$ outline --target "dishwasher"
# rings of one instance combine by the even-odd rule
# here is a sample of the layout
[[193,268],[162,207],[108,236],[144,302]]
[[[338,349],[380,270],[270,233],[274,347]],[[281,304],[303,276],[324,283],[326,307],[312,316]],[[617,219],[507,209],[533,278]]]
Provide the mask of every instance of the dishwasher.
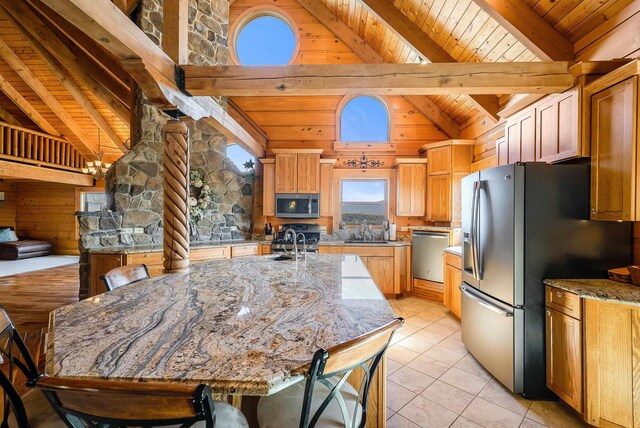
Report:
[[449,245],[449,232],[435,232],[414,230],[412,234],[412,255],[413,277],[423,280],[442,283],[444,274],[443,252]]

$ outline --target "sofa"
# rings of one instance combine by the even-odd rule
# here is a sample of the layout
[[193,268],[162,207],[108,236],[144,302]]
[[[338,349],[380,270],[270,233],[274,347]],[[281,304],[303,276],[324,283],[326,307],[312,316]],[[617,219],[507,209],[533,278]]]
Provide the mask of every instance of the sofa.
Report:
[[[10,241],[0,242],[0,260],[17,260],[43,256],[51,254],[54,246],[50,243],[45,241],[37,240],[26,237],[21,237],[16,241]],[[0,230],[7,228],[13,230],[13,227],[4,226],[0,226]]]

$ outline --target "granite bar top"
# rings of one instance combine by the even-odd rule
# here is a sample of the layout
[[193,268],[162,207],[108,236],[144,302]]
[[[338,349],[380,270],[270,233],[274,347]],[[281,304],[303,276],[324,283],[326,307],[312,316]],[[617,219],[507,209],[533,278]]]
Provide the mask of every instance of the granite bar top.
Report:
[[544,279],[545,284],[578,294],[580,297],[593,299],[612,302],[640,306],[640,287],[614,281],[607,279]]
[[387,247],[393,247],[410,246],[413,244],[409,241],[395,241],[375,242],[365,242],[367,241],[359,242],[350,242],[346,243],[345,241],[321,241],[317,244],[320,246],[367,246],[380,247],[378,246]]
[[451,247],[445,248],[445,250],[443,251],[459,256],[463,255],[462,254],[462,247],[460,246],[453,246]]
[[[161,244],[154,244],[150,245],[118,246],[96,248],[87,250],[92,254],[133,254],[155,252],[162,252],[163,248]],[[190,249],[198,249],[217,248],[231,246],[244,246],[260,244],[264,243],[271,244],[271,241],[249,240],[233,240],[229,241],[190,242]]]
[[50,314],[46,372],[50,376],[174,383],[209,383],[214,392],[229,394],[268,395],[302,379],[316,349],[331,347],[365,334],[393,320],[396,316],[386,300],[378,289],[360,258],[354,255],[309,254],[306,261],[274,261],[274,255],[215,260],[193,264],[187,273],[163,275],[129,285],[59,309]]

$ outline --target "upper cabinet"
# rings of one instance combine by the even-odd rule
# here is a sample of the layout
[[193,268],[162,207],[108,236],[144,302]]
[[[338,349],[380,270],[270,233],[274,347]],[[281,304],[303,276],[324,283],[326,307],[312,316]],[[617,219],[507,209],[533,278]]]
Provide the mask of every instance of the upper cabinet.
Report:
[[263,165],[263,216],[275,216],[275,160],[272,158],[267,158],[259,160]]
[[[589,86],[591,117],[590,135],[591,139],[591,220],[611,220],[640,221],[638,174],[637,146],[638,142],[638,75],[633,75],[623,80],[616,79],[609,82],[606,76]],[[625,77],[622,73],[619,78]]]
[[320,159],[320,217],[333,216],[333,169],[337,159]]
[[421,153],[427,158],[427,182],[426,211],[426,220],[434,222],[459,222],[461,218],[461,179],[470,173],[473,154],[473,140],[448,140],[438,143],[426,144],[421,149]]
[[274,150],[276,152],[275,163],[275,193],[320,193],[320,156],[321,150],[291,151]]
[[400,158],[396,160],[397,170],[397,205],[396,216],[425,216],[425,204],[427,173],[427,159],[422,158],[412,159]]
[[520,162],[540,161],[545,162],[556,162],[590,155],[588,144],[584,143],[580,133],[583,114],[581,107],[582,86],[578,85],[561,94],[547,96],[537,103],[507,120],[504,140],[497,140],[496,145],[499,165]]

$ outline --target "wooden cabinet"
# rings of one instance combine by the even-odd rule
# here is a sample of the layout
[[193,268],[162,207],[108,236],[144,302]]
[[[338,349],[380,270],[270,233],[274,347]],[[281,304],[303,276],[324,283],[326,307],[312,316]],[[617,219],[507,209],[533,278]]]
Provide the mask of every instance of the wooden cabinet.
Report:
[[581,107],[581,87],[577,86],[561,94],[548,97],[541,104],[536,107],[536,161],[553,162],[575,158],[583,155],[580,129]]
[[590,129],[591,139],[591,220],[613,220],[636,221],[640,220],[638,175],[637,171],[638,115],[637,96],[638,76],[633,76],[591,95],[591,125]]
[[443,303],[456,317],[461,318],[461,295],[460,286],[462,281],[461,278],[461,256],[446,252],[445,251],[444,260],[444,280]]
[[320,154],[321,150],[311,150],[303,152],[290,152],[278,150],[275,157],[275,193],[320,193]]
[[506,136],[496,139],[496,147],[497,165],[504,165],[508,164],[508,149],[506,141]]
[[363,257],[363,261],[365,264],[378,288],[385,294],[394,294],[394,257],[389,257],[371,256],[369,257]]
[[425,216],[425,205],[427,173],[427,167],[425,163],[425,159],[397,159],[397,192],[396,197],[397,203],[396,216]]
[[263,163],[263,216],[275,216],[275,161],[272,159],[263,159],[259,160]]
[[531,109],[515,117],[508,120],[506,126],[505,133],[507,148],[507,163],[535,161],[536,157],[535,147],[536,143],[535,139],[536,123],[535,109]]
[[320,213],[321,217],[333,216],[333,170],[336,159],[321,159],[320,162],[320,197],[319,195]]
[[450,140],[442,142],[424,145],[421,149],[427,160],[427,184],[426,209],[426,220],[434,222],[459,222],[461,218],[461,195],[460,190],[462,177],[470,173],[473,154],[473,140]]

